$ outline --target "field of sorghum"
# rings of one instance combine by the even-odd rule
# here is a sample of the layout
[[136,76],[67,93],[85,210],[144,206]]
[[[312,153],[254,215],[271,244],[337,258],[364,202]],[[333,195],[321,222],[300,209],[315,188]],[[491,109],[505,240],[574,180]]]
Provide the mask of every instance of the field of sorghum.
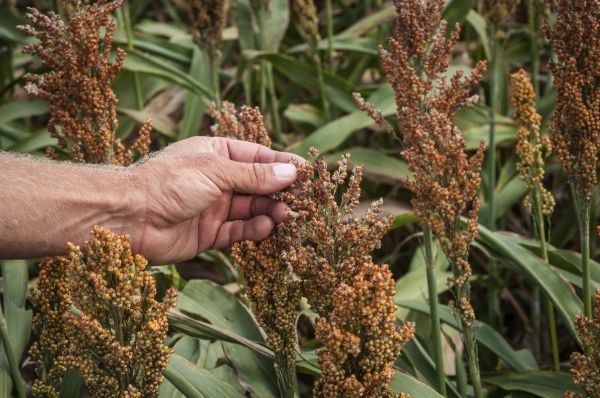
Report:
[[123,0],[0,0],[0,150],[77,162],[127,167],[173,142],[197,135],[222,136],[248,141],[305,156],[293,187],[274,196],[290,206],[289,219],[264,241],[236,243],[230,251],[206,251],[187,263],[157,265],[132,252],[128,238],[98,225],[81,248],[66,242],[64,257],[1,262],[0,397],[258,397],[374,397],[453,398],[600,397],[600,262],[597,228],[600,191],[597,178],[600,143],[600,0],[157,0],[150,2]]

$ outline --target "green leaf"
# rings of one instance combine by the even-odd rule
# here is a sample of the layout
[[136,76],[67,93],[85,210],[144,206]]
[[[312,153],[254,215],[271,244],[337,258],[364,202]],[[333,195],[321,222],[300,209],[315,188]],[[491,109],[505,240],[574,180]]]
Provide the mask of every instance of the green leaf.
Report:
[[[434,360],[431,357],[424,346],[420,343],[419,339],[415,337],[402,347],[402,358],[410,362],[419,380],[426,381],[431,386],[437,386],[437,377]],[[461,398],[453,383],[446,377],[445,382],[449,398]]]
[[466,21],[469,23],[478,35],[485,54],[486,59],[491,59],[491,55],[490,46],[489,40],[487,32],[487,24],[485,18],[474,9],[470,9],[467,15]]
[[[178,308],[185,312],[205,319],[213,325],[237,334],[249,340],[262,343],[264,341],[261,331],[247,308],[221,286],[202,280],[192,280],[187,283],[178,300]],[[257,395],[265,398],[278,396],[278,390],[272,361],[263,355],[258,354],[247,348],[233,343],[223,343],[230,359],[244,380]]]
[[284,116],[293,123],[298,124],[307,124],[313,127],[318,127],[324,124],[323,111],[316,106],[309,104],[291,104],[285,109]]
[[[31,309],[26,309],[26,299],[28,287],[28,264],[24,261],[16,260],[14,261],[3,261],[1,265],[2,271],[3,301],[3,311],[7,326],[9,338],[16,358],[19,362],[29,341],[31,331],[33,314]],[[8,366],[8,362],[4,352],[3,345],[0,340],[0,397],[9,397],[13,387],[13,383]]]
[[470,10],[474,4],[474,0],[448,0],[443,11],[443,15],[448,23],[448,30],[451,31],[455,24],[464,22],[468,15]]
[[[218,377],[210,371],[192,363],[178,354],[175,353],[170,356],[168,366],[169,370],[165,374],[169,381],[183,393],[187,397],[186,391],[189,391],[190,386],[181,382],[181,378],[185,379],[202,397],[213,398],[234,398],[238,397],[242,398],[246,396],[239,391],[225,380]],[[173,377],[173,373],[178,375],[182,378]]]
[[33,100],[9,102],[0,106],[0,124],[2,124],[23,118],[42,115],[48,112],[47,102],[40,99],[31,99]]
[[564,393],[568,390],[579,393],[582,393],[581,389],[573,385],[570,374],[560,372],[560,373],[548,371],[520,371],[522,372],[506,373],[494,376],[483,377],[483,381],[490,384],[495,385],[509,392],[517,391],[521,391],[529,393],[536,397],[551,398],[562,398]]
[[399,228],[409,223],[416,223],[420,222],[420,220],[418,216],[417,216],[413,213],[405,213],[407,214],[402,214],[395,217],[391,228],[392,230],[395,229]]
[[415,378],[407,374],[397,371],[395,376],[391,383],[392,389],[397,393],[403,392],[408,393],[412,397],[442,398],[442,396],[433,389]]
[[199,95],[212,100],[213,98],[212,92],[199,81],[164,59],[158,58],[136,50],[129,50],[124,63],[124,69],[134,72],[143,73],[159,77],[172,83],[182,86]]
[[[378,55],[378,43],[370,38],[362,38],[339,36],[335,36],[333,39],[333,49],[337,51],[344,51],[353,52],[370,55]],[[293,54],[303,53],[308,49],[308,44],[299,44],[288,49],[287,54]],[[324,39],[317,44],[317,48],[320,50],[328,50],[328,41]]]
[[[501,335],[488,325],[480,321],[475,321],[476,338],[478,343],[484,346],[497,355],[506,365],[509,369],[522,371],[525,370],[537,369],[537,365],[530,355],[528,360],[524,361],[524,357],[512,348]],[[395,297],[395,302],[401,307],[410,309],[425,314],[430,315],[430,309],[427,302],[422,300],[397,300]],[[440,320],[444,323],[459,331],[462,329],[459,321],[448,306],[439,305]]]
[[[319,89],[318,72],[316,66],[296,59],[284,54],[255,51],[244,51],[244,57],[248,59],[260,58],[271,62],[278,71],[286,76],[293,82],[307,90],[319,95]],[[323,75],[326,93],[331,102],[344,111],[351,112],[356,110],[356,106],[351,95],[356,89],[352,84],[338,76],[327,71],[323,71]]]
[[342,154],[347,153],[351,154],[351,164],[358,165],[362,165],[366,175],[389,178],[395,180],[401,180],[411,175],[407,165],[404,161],[386,155],[377,150],[363,147],[353,147],[338,153],[327,156],[328,163],[334,163],[340,158]]
[[494,232],[480,225],[478,240],[489,251],[496,254],[500,260],[507,264],[512,265],[518,273],[526,275],[532,283],[536,283],[553,302],[572,336],[579,341],[574,322],[576,316],[582,312],[582,304],[569,283],[562,278],[560,274],[541,259],[520,245],[524,239],[515,234]]
[[[179,140],[187,138],[196,135],[199,129],[205,112],[208,106],[207,102],[204,98],[197,95],[192,92],[188,92],[186,96],[180,130],[178,136]],[[192,63],[190,69],[190,75],[195,76],[207,87],[211,87],[211,82],[210,61],[206,52],[197,47],[194,47],[192,59]]]
[[363,35],[389,21],[393,20],[396,14],[396,10],[394,5],[387,5],[379,10],[361,19],[336,36],[336,38],[349,37],[358,37]]
[[[334,120],[315,131],[297,146],[294,150],[295,154],[305,155],[310,147],[314,146],[324,153],[336,148],[346,140],[354,133],[374,123],[370,117],[360,110],[355,110],[350,114]],[[374,92],[367,100],[373,104],[376,109],[380,109],[385,117],[395,114],[396,109],[394,92],[389,84],[384,84],[381,88]]]
[[28,137],[22,140],[17,142],[13,145],[8,147],[9,151],[24,153],[31,153],[44,148],[51,146],[57,145],[57,140],[51,136],[49,132],[45,130],[41,130],[43,131],[34,132],[28,135]]

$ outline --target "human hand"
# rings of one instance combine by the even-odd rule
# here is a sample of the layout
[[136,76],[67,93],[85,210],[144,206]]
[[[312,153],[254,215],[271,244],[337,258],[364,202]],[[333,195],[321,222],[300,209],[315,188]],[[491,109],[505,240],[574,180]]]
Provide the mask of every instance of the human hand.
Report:
[[290,186],[296,178],[296,167],[289,163],[293,158],[302,161],[300,157],[286,153],[278,152],[256,144],[224,138],[194,137],[171,145],[146,161],[134,166],[131,171],[141,193],[130,232],[134,250],[142,254],[152,262],[158,264],[186,260],[205,250],[213,248],[220,249],[229,247],[235,242],[245,240],[261,240],[269,236],[276,224],[286,219],[286,205],[266,196]]

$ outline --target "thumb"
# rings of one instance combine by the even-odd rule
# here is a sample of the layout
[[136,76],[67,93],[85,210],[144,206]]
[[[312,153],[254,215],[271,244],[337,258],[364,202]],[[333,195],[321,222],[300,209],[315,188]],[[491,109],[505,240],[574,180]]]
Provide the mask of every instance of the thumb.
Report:
[[233,191],[239,193],[259,195],[266,195],[271,194],[286,188],[294,182],[297,176],[297,169],[292,163],[247,163],[234,161],[225,159],[221,165],[220,169],[214,176],[213,182],[223,191]]

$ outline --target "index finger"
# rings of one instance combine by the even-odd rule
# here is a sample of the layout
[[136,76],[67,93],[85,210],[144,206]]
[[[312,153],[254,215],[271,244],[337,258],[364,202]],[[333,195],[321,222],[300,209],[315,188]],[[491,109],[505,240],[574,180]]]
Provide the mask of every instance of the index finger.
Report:
[[301,164],[307,161],[300,156],[292,153],[276,151],[261,145],[244,141],[237,140],[226,138],[219,138],[218,145],[222,147],[220,152],[234,161],[246,163],[288,163],[291,161],[296,161]]

